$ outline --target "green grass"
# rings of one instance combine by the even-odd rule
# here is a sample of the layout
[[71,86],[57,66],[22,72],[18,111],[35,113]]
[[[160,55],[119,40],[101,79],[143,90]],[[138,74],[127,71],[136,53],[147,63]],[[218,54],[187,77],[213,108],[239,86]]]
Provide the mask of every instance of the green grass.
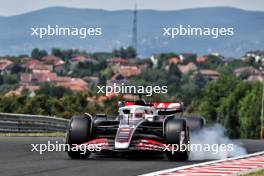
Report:
[[264,169],[260,171],[253,173],[245,175],[247,176],[264,176]]
[[63,132],[47,132],[45,133],[0,133],[0,136],[5,137],[65,137],[65,133]]

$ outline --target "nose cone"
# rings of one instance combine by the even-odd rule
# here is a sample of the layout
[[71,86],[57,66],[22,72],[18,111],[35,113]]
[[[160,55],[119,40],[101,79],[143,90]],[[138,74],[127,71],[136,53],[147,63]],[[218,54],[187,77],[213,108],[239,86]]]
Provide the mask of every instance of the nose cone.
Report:
[[115,148],[118,149],[127,149],[129,146],[131,139],[133,128],[125,127],[121,128],[119,128],[116,135],[115,142]]

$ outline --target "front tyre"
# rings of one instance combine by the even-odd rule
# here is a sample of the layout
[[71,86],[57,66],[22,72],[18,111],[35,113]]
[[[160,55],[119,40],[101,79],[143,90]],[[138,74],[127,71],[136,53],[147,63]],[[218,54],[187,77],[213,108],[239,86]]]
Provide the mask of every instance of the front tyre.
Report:
[[88,141],[90,137],[91,120],[89,117],[77,116],[73,116],[71,119],[67,132],[67,134],[66,143],[70,145],[70,150],[68,150],[68,155],[72,158],[87,158],[90,156],[90,152],[88,151],[85,153],[82,152],[84,151],[76,150],[76,146],[73,152],[73,150],[72,150],[76,144],[78,145],[84,143]]
[[[178,146],[178,150],[176,151],[167,151],[167,157],[169,160],[178,161],[184,161],[188,160],[189,154],[189,152],[187,148],[189,140],[189,131],[187,127],[186,122],[184,119],[178,118],[173,118],[169,120],[168,120],[165,126],[165,138],[166,144],[170,144],[172,145],[174,144]],[[180,151],[179,148],[181,145],[185,145],[185,149],[184,151]]]

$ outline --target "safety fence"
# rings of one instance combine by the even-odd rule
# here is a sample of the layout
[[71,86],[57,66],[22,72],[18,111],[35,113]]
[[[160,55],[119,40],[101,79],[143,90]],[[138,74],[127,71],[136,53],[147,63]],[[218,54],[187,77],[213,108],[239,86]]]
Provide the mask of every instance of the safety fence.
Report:
[[0,132],[24,132],[22,133],[30,132],[28,133],[35,132],[62,132],[66,131],[67,126],[69,122],[69,120],[61,118],[48,116],[38,115],[19,114],[7,113],[0,113]]

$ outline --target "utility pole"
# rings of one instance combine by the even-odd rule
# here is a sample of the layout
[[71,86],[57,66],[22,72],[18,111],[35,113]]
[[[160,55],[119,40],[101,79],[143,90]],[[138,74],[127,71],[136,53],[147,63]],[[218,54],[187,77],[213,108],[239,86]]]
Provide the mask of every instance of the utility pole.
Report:
[[262,91],[262,104],[261,111],[261,115],[260,122],[261,120],[260,131],[260,139],[264,139],[264,116],[263,118],[264,112],[264,80],[262,80],[262,88],[263,86]]
[[132,46],[135,50],[137,54],[137,6],[136,4],[134,9],[133,16],[133,25],[132,34],[133,32],[132,37]]

